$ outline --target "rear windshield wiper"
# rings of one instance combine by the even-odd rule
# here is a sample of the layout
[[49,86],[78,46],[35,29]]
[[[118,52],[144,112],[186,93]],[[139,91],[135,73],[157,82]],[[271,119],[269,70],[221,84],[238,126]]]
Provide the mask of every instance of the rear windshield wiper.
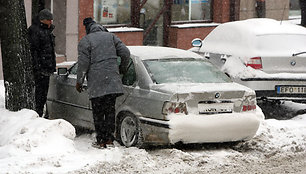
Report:
[[301,52],[293,54],[292,55],[293,57],[301,54],[306,54],[306,52]]

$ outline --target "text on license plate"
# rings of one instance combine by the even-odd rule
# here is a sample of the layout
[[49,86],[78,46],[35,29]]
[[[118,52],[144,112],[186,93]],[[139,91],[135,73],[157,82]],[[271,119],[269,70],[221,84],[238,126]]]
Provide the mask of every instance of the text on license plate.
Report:
[[277,86],[276,89],[278,94],[306,94],[306,86]]
[[233,103],[217,103],[209,104],[203,103],[199,103],[198,105],[198,109],[200,114],[206,114],[223,113],[232,113],[233,109]]

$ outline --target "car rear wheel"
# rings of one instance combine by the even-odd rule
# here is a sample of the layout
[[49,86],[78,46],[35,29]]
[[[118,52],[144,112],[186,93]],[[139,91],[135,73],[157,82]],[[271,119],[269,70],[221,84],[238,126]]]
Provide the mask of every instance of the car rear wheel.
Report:
[[140,147],[142,146],[142,133],[141,129],[139,125],[139,120],[134,115],[128,114],[123,116],[120,122],[120,128],[119,132],[120,136],[119,137],[121,142],[124,146],[129,147],[133,146]]

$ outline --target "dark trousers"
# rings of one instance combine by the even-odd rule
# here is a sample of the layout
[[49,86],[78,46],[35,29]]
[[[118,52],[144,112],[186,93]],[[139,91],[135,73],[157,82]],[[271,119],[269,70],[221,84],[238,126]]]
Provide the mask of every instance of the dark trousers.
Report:
[[50,76],[46,76],[41,74],[36,74],[34,75],[35,85],[35,93],[36,107],[36,111],[39,115],[41,117],[43,116],[43,112],[44,106],[46,103],[48,91],[49,85]]
[[108,95],[91,99],[93,115],[94,123],[96,134],[96,138],[98,143],[104,143],[110,140],[114,140],[114,136],[113,136],[115,129],[115,104],[117,95],[111,94],[112,95]]
[[305,27],[306,27],[306,1],[304,0],[300,0],[299,3],[300,1],[301,15],[301,25]]

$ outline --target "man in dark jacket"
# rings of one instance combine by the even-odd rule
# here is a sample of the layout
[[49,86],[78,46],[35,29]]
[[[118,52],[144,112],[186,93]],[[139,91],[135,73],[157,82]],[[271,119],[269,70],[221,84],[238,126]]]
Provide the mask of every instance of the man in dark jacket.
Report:
[[55,71],[56,65],[55,54],[54,50],[55,42],[55,37],[53,34],[54,25],[52,24],[53,16],[51,12],[47,9],[43,9],[33,21],[33,24],[29,27],[28,32],[31,51],[32,57],[34,76],[35,84],[35,93],[36,107],[36,111],[41,118],[43,115],[43,109],[47,99],[47,94],[48,92],[50,75]]
[[[88,79],[88,88],[89,98],[92,104],[93,116],[96,134],[96,138],[97,142],[93,145],[104,148],[109,144],[113,144],[115,127],[115,107],[116,97],[117,97],[123,94],[123,88],[119,72],[124,72],[126,71],[130,55],[128,48],[122,43],[120,39],[113,34],[108,32],[105,28],[92,20],[92,18],[85,18],[83,22],[86,28],[87,35],[82,38],[78,46],[78,61],[77,80],[76,89],[81,92],[85,77]],[[118,55],[121,59],[120,67],[118,67],[118,60],[117,62]]]

